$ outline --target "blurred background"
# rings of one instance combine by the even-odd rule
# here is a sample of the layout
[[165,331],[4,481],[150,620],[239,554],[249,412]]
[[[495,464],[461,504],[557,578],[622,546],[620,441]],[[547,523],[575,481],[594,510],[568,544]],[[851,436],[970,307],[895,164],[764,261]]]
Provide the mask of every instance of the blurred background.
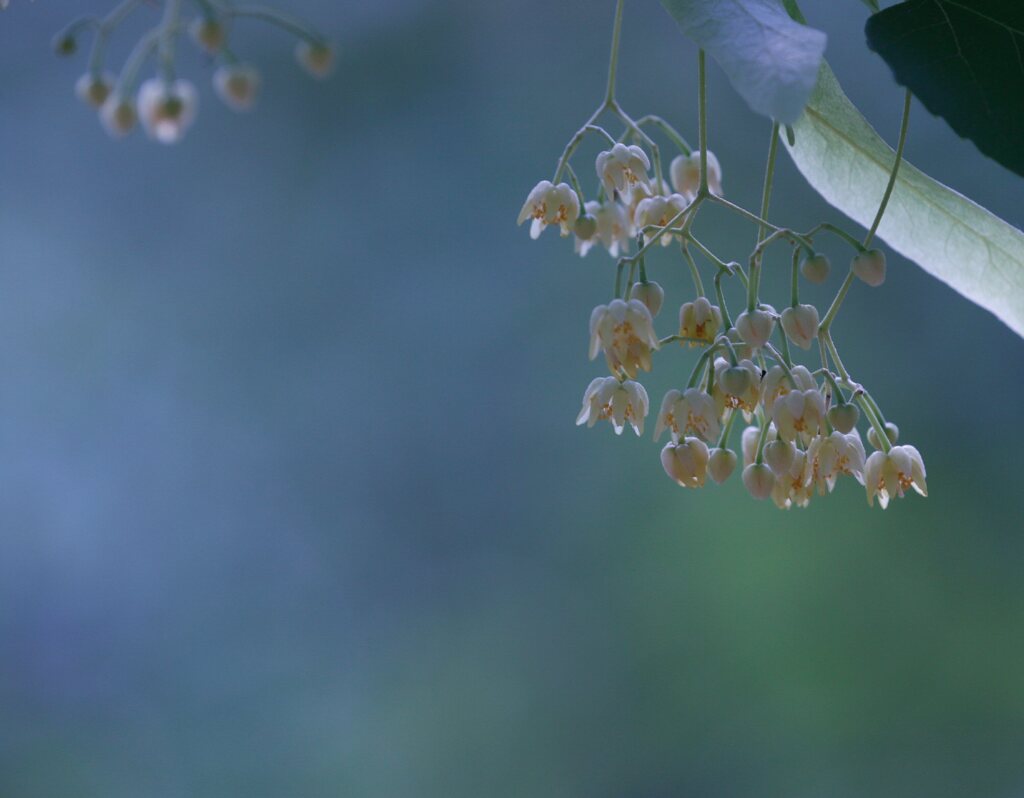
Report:
[[[15,798],[290,796],[675,798],[679,796],[1024,796],[1024,498],[1019,486],[1024,348],[1008,328],[895,254],[884,290],[855,286],[833,331],[847,364],[927,460],[930,494],[869,511],[862,488],[849,479],[805,510],[781,511],[748,498],[739,480],[689,493],[665,478],[652,440],[573,426],[583,389],[604,367],[586,360],[588,313],[611,296],[613,260],[597,250],[581,260],[550,230],[536,243],[514,221],[528,189],[550,173],[565,141],[602,97],[613,1],[301,0],[289,8],[327,31],[342,48],[334,78],[316,83],[295,66],[290,37],[252,22],[236,26],[237,54],[262,67],[265,92],[252,115],[229,112],[209,88],[213,66],[184,42],[180,71],[202,87],[198,122],[179,146],[109,138],[72,92],[88,56],[53,57],[48,40],[66,21],[103,1],[15,0],[0,22],[0,796]],[[627,2],[618,93],[632,114],[660,113],[696,142],[696,52],[655,0]],[[889,141],[898,130],[901,96],[883,63],[864,48],[862,2],[806,0],[805,15],[830,35],[827,55],[850,96]],[[908,160],[1020,226],[1022,184],[914,104]],[[710,68],[710,138],[732,200],[757,207],[769,129]],[[843,218],[820,201],[781,153],[771,219],[801,228]],[[670,334],[674,309],[693,294],[674,252],[653,256],[649,270],[669,293],[658,331]],[[745,259],[755,231],[713,210],[697,226],[725,257]],[[673,349],[644,380],[655,402],[689,373],[694,354]],[[112,43],[114,67],[159,11],[142,9]],[[765,268],[769,299],[787,297],[788,259],[781,249]],[[838,276],[807,296],[823,307],[834,291],[848,254],[830,247]],[[593,149],[583,149],[577,170],[591,192]]]

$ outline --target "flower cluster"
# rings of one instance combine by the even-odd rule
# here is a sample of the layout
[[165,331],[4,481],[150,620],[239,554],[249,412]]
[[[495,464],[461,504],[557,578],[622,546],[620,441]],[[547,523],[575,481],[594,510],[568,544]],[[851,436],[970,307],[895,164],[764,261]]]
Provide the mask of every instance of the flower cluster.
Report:
[[[54,38],[54,50],[62,56],[76,52],[79,38],[88,30],[94,34],[88,70],[76,81],[75,92],[80,100],[97,111],[101,124],[115,138],[124,137],[139,124],[152,139],[167,144],[178,142],[194,123],[198,109],[198,93],[193,83],[175,76],[175,49],[182,32],[187,30],[195,45],[217,64],[211,81],[215,92],[228,107],[236,111],[247,111],[253,108],[260,90],[261,76],[256,67],[239,61],[231,48],[230,26],[235,19],[250,17],[272,23],[297,36],[296,60],[310,75],[323,78],[329,74],[333,65],[334,51],[322,37],[297,20],[268,8],[222,6],[207,2],[197,2],[201,14],[186,25],[180,20],[182,0],[166,0],[163,20],[140,39],[118,75],[105,70],[103,62],[108,40],[113,32],[133,10],[146,4],[141,0],[125,0],[104,18],[83,17],[70,23]],[[151,57],[158,62],[157,75],[139,83],[140,73]]]
[[[875,287],[885,282],[885,254],[869,247],[873,230],[863,242],[831,224],[822,224],[802,234],[765,219],[773,162],[769,160],[764,205],[760,214],[739,207],[723,196],[721,163],[706,146],[703,101],[700,106],[700,146],[692,149],[673,127],[657,116],[630,117],[614,97],[614,57],[607,99],[568,143],[551,180],[541,180],[528,194],[517,221],[531,221],[530,236],[537,239],[548,226],[558,226],[562,236],[575,235],[575,252],[584,257],[598,244],[616,260],[614,298],[592,310],[589,327],[589,359],[603,355],[609,375],[595,378],[585,390],[577,423],[591,426],[606,419],[620,435],[628,424],[640,436],[649,410],[649,396],[637,377],[652,370],[656,353],[669,347],[700,350],[689,376],[664,395],[654,422],[654,439],[670,436],[660,453],[663,470],[677,484],[691,489],[726,481],[738,468],[746,490],[756,499],[770,499],[778,508],[806,507],[814,495],[830,494],[842,477],[850,477],[864,487],[869,505],[877,498],[882,507],[911,489],[926,496],[926,473],[921,455],[914,446],[897,445],[898,428],[886,420],[875,399],[846,370],[832,336],[831,325],[854,281]],[[703,204],[716,204],[758,226],[757,242],[745,265],[718,256],[694,237],[694,222]],[[682,301],[665,338],[654,329],[666,299],[663,288],[648,277],[647,257],[653,246],[677,248],[694,281],[694,295]],[[800,278],[819,285],[829,279],[830,260],[815,248],[815,238],[832,234],[854,250],[847,275],[826,313],[799,300]],[[793,247],[788,300],[781,312],[761,298],[761,271],[766,249],[780,243]],[[587,135],[599,135],[608,143],[594,159],[595,193],[590,199],[570,162]],[[657,126],[679,150],[663,176],[659,145],[642,129],[646,124]],[[726,285],[740,285],[743,309],[732,317],[726,303]],[[606,112],[614,115],[626,129],[616,138],[595,123]],[[792,352],[817,348],[820,368],[795,363]],[[707,293],[693,250],[713,269],[714,294]],[[869,455],[857,426],[862,417],[867,421],[867,443],[876,450]],[[741,419],[739,455],[729,442]],[[774,158],[779,130],[775,125],[770,159]],[[703,99],[704,58],[699,63]]]

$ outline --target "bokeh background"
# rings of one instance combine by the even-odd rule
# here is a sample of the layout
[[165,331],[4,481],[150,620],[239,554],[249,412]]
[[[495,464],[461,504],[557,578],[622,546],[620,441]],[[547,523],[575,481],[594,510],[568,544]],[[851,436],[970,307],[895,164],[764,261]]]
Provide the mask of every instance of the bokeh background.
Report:
[[[588,312],[611,295],[613,261],[597,250],[581,261],[553,232],[532,243],[514,216],[603,92],[613,1],[301,0],[290,7],[331,34],[343,48],[335,77],[318,84],[296,68],[287,36],[254,23],[238,25],[239,55],[262,65],[266,85],[258,110],[244,117],[224,109],[208,86],[213,67],[184,44],[180,70],[203,87],[198,123],[179,147],[161,147],[139,134],[116,144],[72,94],[86,56],[52,57],[48,37],[68,19],[103,3],[16,0],[0,21],[0,794],[6,798],[226,796],[673,798],[680,796],[1024,796],[1024,501],[1020,487],[1022,342],[992,317],[894,254],[883,290],[855,286],[834,331],[846,362],[926,457],[931,494],[870,511],[852,479],[806,510],[783,512],[748,498],[739,482],[689,493],[666,480],[652,440],[573,427],[583,388],[602,366],[585,360]],[[629,0],[623,38],[619,95],[634,115],[659,112],[696,140],[695,52],[655,0]],[[852,99],[890,140],[898,128],[901,96],[883,64],[863,47],[864,5],[856,0],[807,0],[803,11],[830,35],[827,55]],[[1019,226],[1021,184],[914,104],[907,158]],[[757,206],[768,132],[712,66],[710,135],[732,199]],[[839,221],[781,155],[772,218],[799,227]],[[732,259],[747,256],[754,230],[714,210],[700,219],[701,235]],[[650,271],[670,292],[661,333],[692,290],[678,261],[658,253]],[[690,372],[692,353],[665,353],[646,382],[654,400]],[[111,46],[115,65],[158,10],[145,8]],[[769,296],[786,297],[786,257],[768,263]],[[593,190],[590,149],[578,169]],[[808,296],[826,303],[838,280]]]

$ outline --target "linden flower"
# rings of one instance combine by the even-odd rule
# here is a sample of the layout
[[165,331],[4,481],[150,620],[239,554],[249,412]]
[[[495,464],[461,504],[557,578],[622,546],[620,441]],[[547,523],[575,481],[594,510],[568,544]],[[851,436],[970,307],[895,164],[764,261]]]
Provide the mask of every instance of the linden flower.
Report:
[[261,81],[259,72],[254,67],[243,64],[222,65],[214,72],[213,81],[216,92],[229,108],[238,111],[247,111],[253,108],[258,93]]
[[778,398],[774,403],[772,416],[779,435],[784,441],[794,441],[799,437],[806,444],[816,435],[823,424],[826,411],[823,395],[817,389],[803,391],[793,390]]
[[[769,369],[763,380],[763,401],[765,409],[769,415],[773,412],[775,400],[792,390],[792,386],[786,372],[781,366],[775,365]],[[802,365],[796,365],[789,370],[797,384],[799,390],[814,390],[817,386],[813,377],[808,369]]]
[[137,121],[137,115],[135,104],[129,99],[116,92],[111,94],[101,108],[99,114],[100,120],[107,132],[114,138],[121,138],[131,132]]
[[902,498],[905,490],[911,487],[922,496],[927,496],[926,475],[923,460],[917,449],[910,445],[898,445],[891,448],[889,452],[875,451],[868,458],[864,467],[864,477],[869,505],[873,506],[874,496],[878,496],[880,505],[884,510],[892,498],[898,497]]
[[714,341],[722,324],[722,318],[720,310],[717,306],[711,304],[705,297],[701,296],[691,302],[685,303],[681,306],[679,316],[680,324],[679,335],[684,338],[697,339],[682,343],[693,347],[702,345],[697,341],[705,341],[709,344]]
[[580,212],[579,199],[574,190],[565,182],[555,185],[546,180],[542,180],[530,192],[516,222],[520,225],[528,219],[532,219],[530,234],[532,239],[537,239],[546,226],[556,224],[560,226],[562,236],[568,236]]
[[719,417],[716,405],[712,397],[698,388],[690,388],[683,392],[673,389],[667,392],[663,400],[656,424],[654,435],[656,441],[666,429],[670,430],[673,440],[678,442],[681,437],[692,435],[709,442],[716,441],[721,433]]
[[650,169],[650,163],[646,154],[639,146],[616,143],[611,150],[601,152],[596,158],[596,172],[604,187],[609,198],[613,198],[617,190],[627,203],[635,186],[643,186],[649,193],[653,193],[650,180],[646,172]]
[[813,494],[813,487],[809,480],[806,454],[798,450],[790,467],[785,473],[780,474],[776,473],[776,479],[771,491],[771,497],[776,506],[780,509],[788,509],[793,506],[802,507],[807,507]]
[[626,423],[630,424],[638,436],[643,434],[644,421],[649,409],[649,400],[645,389],[640,383],[630,380],[620,382],[616,377],[601,377],[593,380],[585,391],[582,408],[576,420],[577,426],[586,423],[590,428],[599,420],[609,420],[612,424],[616,434],[621,435]]
[[865,451],[859,435],[855,432],[847,434],[836,431],[827,436],[823,435],[814,438],[809,445],[806,454],[810,473],[809,477],[811,485],[817,488],[819,494],[823,495],[833,490],[839,475],[843,474],[853,476],[862,484],[864,483]]
[[[633,219],[635,228],[638,232],[649,226],[664,227],[674,220],[687,206],[688,202],[682,195],[676,193],[667,197],[659,196],[654,196],[641,200],[636,208]],[[660,242],[663,247],[670,245],[676,236],[667,232],[660,235]]]
[[694,437],[688,437],[679,442],[669,442],[661,451],[661,461],[664,469],[670,478],[682,487],[695,488],[704,487],[709,459],[709,450],[704,442]]
[[[726,408],[741,409],[745,417],[749,418],[759,401],[761,386],[761,372],[755,364],[748,359],[740,360],[737,366],[733,368],[726,359],[719,357],[714,361],[714,377],[712,393],[715,399],[720,414]],[[730,385],[729,373],[732,368],[740,369],[748,373],[749,379],[744,380],[742,390],[737,390]]]
[[195,87],[189,81],[181,80],[170,82],[154,77],[144,82],[139,89],[138,100],[139,117],[148,135],[159,142],[167,144],[174,143],[180,140],[194,121],[197,112],[198,98]]
[[621,250],[627,249],[631,238],[631,228],[624,209],[617,203],[609,201],[602,203],[595,201],[589,201],[585,203],[585,213],[591,215],[596,220],[596,230],[589,239],[584,240],[577,236],[575,242],[575,250],[580,256],[584,256],[598,243],[602,244],[612,257],[618,257]]
[[589,358],[594,359],[603,349],[610,370],[614,373],[620,369],[633,379],[639,369],[651,371],[651,354],[658,346],[658,340],[654,332],[652,316],[645,304],[637,299],[626,301],[616,299],[607,305],[599,305],[592,312],[590,322],[590,341]]
[[[680,155],[673,159],[670,166],[670,174],[672,185],[676,191],[690,197],[696,196],[700,186],[700,151],[693,151],[690,156]],[[723,195],[721,181],[721,168],[718,160],[712,152],[707,151],[707,171],[708,187],[712,194]]]

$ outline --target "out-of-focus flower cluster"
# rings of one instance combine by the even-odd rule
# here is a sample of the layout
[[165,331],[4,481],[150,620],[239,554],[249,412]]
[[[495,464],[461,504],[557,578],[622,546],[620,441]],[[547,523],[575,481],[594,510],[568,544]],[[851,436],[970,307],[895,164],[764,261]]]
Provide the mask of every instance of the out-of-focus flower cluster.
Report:
[[[588,200],[565,155],[553,181],[543,180],[530,191],[518,217],[519,224],[531,221],[530,236],[537,239],[547,226],[558,226],[562,236],[575,235],[575,252],[584,256],[598,244],[617,259],[616,297],[591,311],[589,358],[603,356],[610,375],[595,378],[586,389],[577,423],[591,426],[607,420],[618,435],[628,426],[641,436],[650,407],[647,391],[638,381],[639,373],[652,371],[655,353],[670,345],[701,349],[690,376],[664,395],[654,422],[654,439],[670,436],[660,453],[663,470],[678,486],[700,488],[708,479],[721,484],[739,469],[744,487],[756,499],[771,499],[779,508],[806,507],[813,496],[831,493],[841,478],[848,477],[865,487],[868,502],[885,506],[911,489],[926,496],[925,466],[915,447],[896,444],[898,429],[886,421],[871,396],[845,372],[828,331],[834,309],[824,324],[816,307],[798,301],[798,274],[817,284],[828,278],[829,260],[811,248],[813,236],[776,228],[774,237],[760,240],[746,271],[705,251],[716,270],[716,301],[708,297],[687,245],[695,242],[689,229],[701,201],[717,201],[756,219],[754,215],[722,201],[722,169],[711,151],[704,156],[705,187],[702,191],[701,153],[684,151],[670,162],[668,182],[652,166],[652,159],[641,146],[620,140],[596,156],[597,197]],[[654,327],[665,300],[663,288],[646,276],[645,253],[652,245],[678,245],[694,274],[696,295],[681,303],[667,336],[660,339]],[[762,251],[774,238],[794,245],[791,302],[781,313],[759,299],[759,273]],[[869,250],[845,236],[857,250],[835,310],[855,277],[873,287],[885,280],[885,258],[879,250]],[[722,277],[739,277],[747,291],[746,308],[732,320],[720,284]],[[814,371],[792,361],[790,345],[807,351],[818,342],[823,365]],[[868,443],[876,449],[869,456],[857,427],[863,409],[869,424]],[[730,435],[741,419],[739,455],[730,446]],[[628,267],[628,290],[619,282]],[[564,170],[572,182],[556,181]]]
[[[333,68],[334,50],[323,37],[293,17],[263,6],[228,5],[205,0],[194,0],[199,15],[187,23],[182,20],[183,0],[164,0],[163,20],[140,38],[118,75],[104,67],[108,39],[134,10],[151,5],[142,0],[124,0],[104,17],[85,16],[73,21],[54,37],[54,51],[63,56],[77,51],[80,38],[90,33],[93,37],[88,69],[76,82],[75,93],[82,102],[96,110],[102,126],[115,138],[124,137],[140,124],[152,140],[167,144],[179,142],[197,118],[199,94],[193,82],[176,76],[176,45],[185,33],[216,65],[211,81],[216,94],[233,111],[247,111],[253,109],[261,87],[261,75],[257,67],[239,60],[234,49],[233,25],[236,21],[251,18],[274,24],[298,38],[295,51],[297,61],[312,77],[325,78]],[[156,61],[156,75],[141,81],[143,71],[150,60]]]

